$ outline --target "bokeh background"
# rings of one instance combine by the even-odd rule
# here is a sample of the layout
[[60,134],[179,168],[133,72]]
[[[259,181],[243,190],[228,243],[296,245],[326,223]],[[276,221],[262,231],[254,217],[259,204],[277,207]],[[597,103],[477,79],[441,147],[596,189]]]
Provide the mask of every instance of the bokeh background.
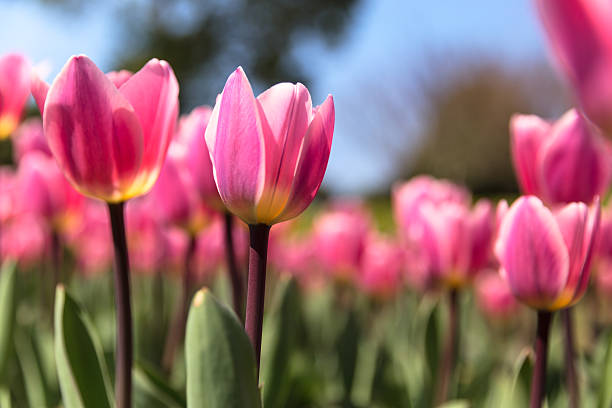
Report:
[[0,26],[0,54],[19,50],[47,68],[50,81],[72,54],[86,53],[103,69],[137,69],[152,56],[169,60],[181,84],[181,110],[186,113],[199,104],[212,104],[231,70],[242,64],[257,93],[278,81],[301,81],[310,88],[315,103],[320,103],[328,93],[334,94],[337,110],[335,138],[322,194],[386,197],[393,181],[424,172],[465,184],[477,194],[513,193],[517,190],[509,156],[508,119],[513,112],[535,113],[547,117],[558,116],[569,104],[566,91],[549,63],[533,4],[528,0],[507,2],[438,0],[426,2],[407,0],[177,0],[0,0],[2,19]]

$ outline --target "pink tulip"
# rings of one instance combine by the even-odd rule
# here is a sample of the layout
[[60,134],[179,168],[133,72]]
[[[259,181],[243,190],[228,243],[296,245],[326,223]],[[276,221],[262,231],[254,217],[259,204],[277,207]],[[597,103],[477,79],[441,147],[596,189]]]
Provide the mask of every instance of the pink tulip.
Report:
[[383,299],[387,299],[391,298],[401,290],[402,286],[401,280],[403,273],[405,261],[404,254],[400,247],[389,239],[377,236],[372,236],[368,241],[363,256],[359,280],[360,287],[367,293],[376,298]]
[[66,180],[61,173],[54,159],[38,151],[34,151],[25,155],[21,160],[17,176],[18,190],[18,206],[21,211],[34,214],[43,218],[54,231],[61,233],[65,233],[79,222],[83,208],[83,198]]
[[87,200],[83,213],[83,219],[78,228],[72,233],[68,239],[68,245],[73,251],[75,255],[77,263],[77,271],[87,276],[91,276],[100,273],[105,272],[111,267],[113,251],[110,226],[106,210],[99,202]]
[[472,211],[470,207],[470,197],[466,190],[445,181],[439,181],[426,177],[420,177],[401,185],[396,186],[393,195],[393,204],[400,235],[406,245],[410,262],[409,270],[418,272],[418,276],[429,275],[428,281],[432,284],[441,284],[454,288],[464,286],[483,268],[488,265],[491,257],[491,249],[495,223],[495,218],[492,204],[485,200],[479,201]]
[[537,0],[540,15],[547,32],[549,41],[557,59],[572,85],[582,108],[589,118],[605,131],[609,138],[612,130],[612,3],[605,0]]
[[505,321],[514,318],[518,309],[518,304],[505,280],[497,273],[492,272],[484,274],[476,281],[475,289],[476,298],[479,308],[487,317],[493,321]]
[[176,138],[178,144],[183,145],[185,150],[184,163],[194,180],[194,187],[199,194],[201,199],[210,207],[220,211],[225,209],[218,192],[213,173],[212,164],[207,146],[204,137],[205,131],[212,113],[212,109],[206,106],[196,107],[189,115],[181,117]]
[[495,251],[501,266],[502,274],[509,284],[511,290],[517,299],[536,309],[551,311],[572,306],[583,296],[589,281],[591,256],[600,221],[600,208],[597,200],[591,210],[583,203],[570,203],[554,213],[544,206],[540,200],[533,196],[525,196],[518,199],[510,208],[503,221],[495,247]]
[[552,125],[533,115],[514,115],[510,123],[512,151],[515,168],[521,189],[526,194],[536,195],[549,204],[561,204],[578,201],[589,203],[597,196],[606,193],[612,177],[612,163],[609,159],[612,149],[608,142],[601,137],[598,130],[578,113],[575,109],[571,109]]
[[195,237],[210,221],[212,214],[210,209],[206,207],[198,194],[193,176],[185,165],[185,157],[187,153],[185,147],[177,143],[172,143],[168,156],[163,166],[158,180],[151,192],[146,198],[150,211],[155,213],[164,224],[180,227]]
[[43,131],[42,121],[38,118],[33,118],[25,121],[15,130],[13,139],[14,149],[14,154],[15,162],[19,162],[23,156],[32,151],[37,151],[49,156],[52,156]]
[[45,252],[48,246],[48,239],[49,235],[47,227],[42,219],[34,214],[23,214],[9,218],[0,225],[0,259],[4,259],[11,258],[17,260],[23,267],[31,267],[44,258]]
[[163,228],[158,219],[142,199],[131,203],[127,208],[126,214],[127,232],[127,239],[129,250],[131,256],[130,260],[136,271],[146,274],[152,274],[157,272],[163,265],[165,254],[165,244],[166,242]]
[[153,59],[118,88],[87,56],[73,56],[67,63],[50,87],[34,76],[32,91],[43,116],[43,125],[49,146],[63,173],[73,186],[83,194],[112,203],[117,203],[146,193],[156,181],[173,134],[178,112],[178,84],[172,70],[167,62]]
[[357,203],[338,203],[328,211],[318,215],[313,224],[313,238],[317,260],[323,270],[330,275],[340,280],[351,280],[356,277],[359,271],[366,242],[365,241],[370,231],[371,223],[369,215],[364,207]]
[[18,198],[17,188],[18,186],[16,174],[13,170],[4,166],[0,166],[0,223],[7,221],[11,217],[16,215],[17,209],[17,204],[16,202]]
[[20,121],[28,97],[30,93],[30,64],[24,56],[19,54],[8,54],[0,57],[0,140],[7,138],[17,127]]
[[206,139],[214,169],[216,182],[220,195],[228,210],[241,218],[248,224],[273,224],[296,217],[312,202],[322,182],[330,152],[334,125],[334,104],[330,94],[320,107],[313,108],[308,90],[301,84],[280,83],[274,86],[255,98],[248,80],[242,69],[238,68],[227,80],[222,94],[217,100],[206,130]]

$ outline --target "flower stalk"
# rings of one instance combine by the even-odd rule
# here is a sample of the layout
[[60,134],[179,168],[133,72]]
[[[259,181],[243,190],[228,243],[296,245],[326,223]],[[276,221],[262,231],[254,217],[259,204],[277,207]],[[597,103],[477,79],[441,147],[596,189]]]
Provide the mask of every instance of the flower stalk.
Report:
[[125,229],[124,208],[124,202],[108,204],[114,248],[115,258],[114,278],[116,311],[117,315],[116,346],[115,377],[115,395],[117,408],[131,408],[132,382],[131,373],[133,361],[133,344],[132,321],[130,298],[130,269]]
[[255,353],[257,368],[257,375],[259,376],[263,319],[265,290],[268,241],[269,236],[270,226],[265,224],[256,224],[254,225],[249,225],[250,239],[247,296],[245,327],[246,332],[253,346]]
[[224,214],[224,237],[226,261],[232,288],[234,308],[236,314],[242,321],[244,318],[244,295],[243,280],[237,263],[234,244],[233,233],[233,215],[226,211]]
[[547,359],[550,327],[552,316],[552,312],[546,311],[538,311],[537,318],[537,329],[534,349],[535,349],[536,358],[535,365],[532,377],[530,405],[530,408],[541,408],[545,393]]

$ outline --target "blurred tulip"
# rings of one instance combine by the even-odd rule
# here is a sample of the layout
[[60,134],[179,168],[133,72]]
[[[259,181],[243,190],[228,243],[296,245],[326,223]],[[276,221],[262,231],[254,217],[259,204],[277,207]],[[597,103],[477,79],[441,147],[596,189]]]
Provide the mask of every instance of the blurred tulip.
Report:
[[16,214],[17,208],[16,202],[18,197],[17,188],[18,184],[16,181],[16,173],[10,167],[0,166],[0,223],[7,221],[8,219]]
[[214,169],[216,182],[221,198],[229,210],[250,225],[263,224],[271,225],[297,216],[309,205],[316,195],[324,175],[331,148],[334,124],[334,106],[331,94],[319,107],[313,108],[309,92],[302,84],[281,83],[274,86],[255,98],[248,80],[242,68],[238,68],[228,79],[222,94],[217,100],[206,129],[206,139]]
[[571,203],[553,213],[543,205],[539,199],[533,196],[525,196],[520,198],[511,206],[503,220],[496,244],[495,251],[501,265],[502,274],[507,281],[515,297],[524,303],[539,310],[552,311],[571,306],[581,299],[589,281],[591,256],[600,221],[600,209],[598,200],[594,203],[594,208],[590,209],[583,203]]
[[178,84],[172,70],[167,62],[153,59],[118,88],[87,56],[73,56],[67,63],[49,88],[37,78],[33,79],[32,92],[42,113],[45,134],[51,150],[65,176],[76,189],[85,195],[113,203],[118,203],[147,192],[156,181],[174,131],[178,109]]
[[207,106],[196,107],[189,115],[181,117],[177,133],[176,142],[184,147],[185,153],[183,159],[186,167],[194,180],[194,186],[201,199],[210,207],[220,211],[225,210],[224,205],[220,198],[214,178],[212,164],[204,136],[212,111],[213,110]]
[[401,280],[405,262],[404,253],[401,248],[389,239],[377,236],[373,236],[369,238],[363,254],[359,279],[359,285],[365,292],[376,298],[383,299],[387,299],[391,298],[401,290],[402,286]]
[[15,259],[21,264],[26,267],[32,266],[43,259],[48,245],[49,232],[45,223],[41,218],[34,214],[19,214],[4,221],[0,226],[0,259],[5,259],[10,258]]
[[21,160],[17,176],[18,206],[20,211],[31,213],[43,218],[53,231],[62,234],[75,227],[79,221],[82,214],[84,198],[68,183],[61,173],[54,159],[39,151],[32,151],[24,156]]
[[11,135],[17,127],[19,123],[28,97],[30,93],[30,65],[27,59],[23,55],[17,54],[7,54],[0,57],[0,140],[4,139]]
[[507,283],[498,273],[490,272],[483,275],[476,280],[475,288],[476,298],[479,308],[487,317],[493,321],[505,321],[514,318],[518,309],[518,305]]
[[187,153],[185,147],[177,143],[173,143],[170,148],[168,156],[162,168],[158,181],[150,193],[145,199],[149,206],[149,210],[158,216],[161,221],[167,225],[173,225],[181,228],[194,237],[209,223],[212,216],[212,210],[206,207],[197,191],[193,176],[185,165],[185,157]]
[[166,239],[163,228],[155,214],[146,207],[146,203],[141,199],[131,203],[126,212],[127,236],[129,252],[131,256],[130,260],[136,271],[146,274],[153,274],[158,272],[163,266],[165,255],[165,250]]
[[72,249],[75,255],[77,262],[77,271],[87,276],[91,276],[100,273],[105,272],[111,268],[113,252],[109,222],[105,207],[98,202],[87,200],[85,206],[83,213],[83,219],[79,226],[68,238],[68,244]]
[[612,175],[612,162],[609,158],[612,154],[612,147],[600,135],[600,131],[580,115],[575,109],[571,109],[552,125],[534,115],[514,115],[510,122],[512,153],[515,169],[520,186],[525,194],[536,195],[549,204],[562,204],[572,202],[582,202],[591,203],[596,196],[604,194],[608,189]]
[[604,0],[536,0],[542,20],[547,32],[549,41],[564,73],[568,76],[583,110],[590,119],[603,129],[607,137],[612,137],[612,3]]
[[419,268],[421,276],[424,270],[432,284],[441,284],[453,288],[463,287],[482,269],[489,264],[495,225],[495,217],[492,204],[486,200],[480,200],[471,210],[469,192],[446,181],[439,181],[422,176],[401,185],[396,186],[393,193],[393,204],[400,235],[407,247],[410,269]]
[[51,157],[51,152],[47,143],[43,130],[42,121],[38,118],[32,118],[25,121],[15,130],[13,139],[14,151],[14,158],[17,163],[29,152],[33,151],[37,151]]
[[370,217],[367,211],[360,203],[352,202],[337,203],[328,210],[320,214],[313,222],[313,239],[315,247],[315,254],[317,261],[326,273],[342,281],[351,281],[356,278],[361,267],[362,257],[365,249],[367,237],[370,231],[371,225]]

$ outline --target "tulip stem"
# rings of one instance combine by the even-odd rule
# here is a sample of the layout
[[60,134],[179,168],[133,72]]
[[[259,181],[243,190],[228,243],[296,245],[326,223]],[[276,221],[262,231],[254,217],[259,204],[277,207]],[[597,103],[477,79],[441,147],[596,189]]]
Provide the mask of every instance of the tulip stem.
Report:
[[440,380],[436,397],[436,406],[442,404],[447,398],[449,386],[453,373],[458,349],[459,337],[458,333],[459,321],[459,311],[458,296],[459,294],[457,289],[451,289],[449,293],[448,302],[449,309],[448,310],[449,314],[448,318],[449,322],[448,332],[441,362],[440,376]]
[[253,346],[255,353],[257,368],[257,376],[259,377],[262,332],[264,305],[267,255],[270,226],[263,224],[257,224],[255,225],[249,225],[250,239],[248,280],[247,289],[247,298],[245,328],[247,334]]
[[546,311],[538,311],[537,318],[537,328],[535,344],[535,351],[536,359],[532,377],[530,405],[531,408],[540,408],[544,399],[546,382],[546,372],[549,336],[552,317],[552,312]]
[[173,318],[164,351],[162,361],[162,366],[167,373],[171,372],[177,348],[183,338],[185,330],[189,306],[189,302],[192,290],[192,284],[194,276],[193,266],[193,262],[196,251],[197,240],[195,236],[191,236],[188,246],[185,253],[184,264],[184,271],[182,277],[182,284],[179,305]]
[[108,204],[114,246],[115,260],[114,277],[117,320],[116,344],[115,379],[115,395],[117,408],[131,408],[131,402],[132,381],[131,374],[133,359],[132,318],[130,300],[130,271],[125,229],[124,210],[124,202]]
[[575,350],[574,333],[572,313],[572,308],[562,309],[561,314],[564,331],[564,335],[566,379],[570,400],[570,408],[579,408],[580,394],[578,379],[575,364],[576,351]]
[[225,244],[225,252],[227,265],[232,287],[234,308],[236,314],[242,321],[244,318],[243,280],[237,264],[233,236],[233,215],[226,211],[224,215],[225,221],[225,232],[224,236]]

